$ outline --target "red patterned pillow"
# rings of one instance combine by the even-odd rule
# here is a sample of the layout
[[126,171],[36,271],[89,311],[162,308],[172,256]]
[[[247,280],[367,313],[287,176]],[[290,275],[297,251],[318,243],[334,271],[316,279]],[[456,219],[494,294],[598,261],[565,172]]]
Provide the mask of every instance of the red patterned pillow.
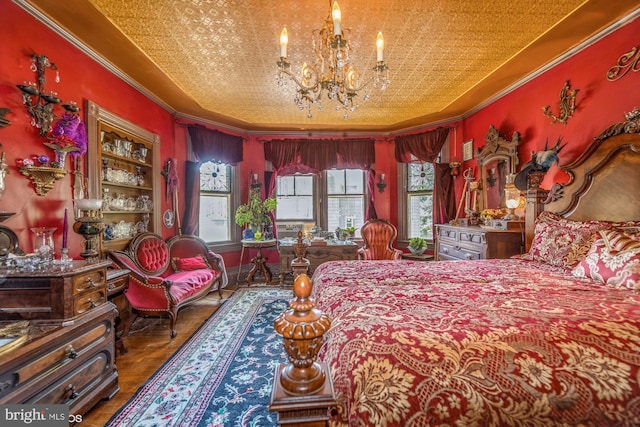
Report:
[[198,255],[194,257],[184,258],[179,258],[175,257],[171,259],[173,270],[177,272],[180,271],[189,271],[203,269],[211,269],[211,266],[203,255]]
[[586,256],[572,271],[573,275],[577,277],[587,277],[608,285],[621,286],[640,290],[640,233],[628,233],[618,230],[609,230],[607,231],[600,231]]
[[564,268],[572,268],[580,262],[588,251],[595,237],[594,235],[597,231],[610,229],[613,224],[602,221],[574,221],[563,218],[550,212],[542,212],[537,219],[534,230],[534,237],[529,252],[524,258]]

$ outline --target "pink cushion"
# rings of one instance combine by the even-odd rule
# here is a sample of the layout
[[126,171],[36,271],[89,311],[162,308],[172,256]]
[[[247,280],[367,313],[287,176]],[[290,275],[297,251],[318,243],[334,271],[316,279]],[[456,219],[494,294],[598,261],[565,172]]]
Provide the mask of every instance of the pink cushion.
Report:
[[572,268],[580,262],[589,250],[595,237],[594,233],[612,228],[612,223],[601,221],[572,221],[549,212],[542,212],[536,220],[534,231],[534,237],[529,251],[523,258],[565,268]]
[[201,269],[211,269],[210,265],[204,257],[203,255],[197,255],[197,256],[186,258],[179,258],[175,257],[171,259],[173,270],[177,272],[180,271],[189,271]]
[[170,292],[177,301],[182,301],[199,292],[203,287],[207,286],[216,278],[216,274],[214,271],[206,269],[207,270],[199,270],[178,272],[166,277],[166,279],[174,282],[170,289]]
[[628,233],[618,230],[599,231],[586,257],[571,271],[575,277],[587,277],[608,285],[620,286],[640,290],[640,233]]

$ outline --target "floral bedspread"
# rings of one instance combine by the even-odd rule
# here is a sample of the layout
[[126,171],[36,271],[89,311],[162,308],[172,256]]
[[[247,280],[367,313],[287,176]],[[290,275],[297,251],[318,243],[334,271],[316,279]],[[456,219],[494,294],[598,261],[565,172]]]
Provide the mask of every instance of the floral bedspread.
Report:
[[398,261],[336,261],[323,264],[315,270],[313,280],[317,307],[329,315],[332,323],[319,357],[329,364],[339,405],[331,425],[369,426],[498,426],[509,425],[550,426],[581,425],[587,426],[640,425],[640,292],[596,284],[590,280],[573,278],[567,270],[531,261],[510,259],[499,260],[436,262]]

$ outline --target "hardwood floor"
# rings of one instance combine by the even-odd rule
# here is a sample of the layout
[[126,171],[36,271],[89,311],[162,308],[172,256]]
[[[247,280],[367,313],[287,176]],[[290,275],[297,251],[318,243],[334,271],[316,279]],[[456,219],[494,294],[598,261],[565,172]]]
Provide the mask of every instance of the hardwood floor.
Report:
[[[128,353],[116,356],[116,365],[118,370],[120,391],[110,400],[101,402],[83,416],[83,422],[77,425],[85,427],[103,427],[118,409],[125,404],[148,379],[220,306],[220,300],[217,292],[212,292],[209,296],[194,304],[180,310],[176,327],[178,334],[174,339],[169,339],[169,321],[165,318],[151,318],[137,319],[133,325],[130,334],[123,339]],[[235,287],[223,290],[223,299],[230,297],[234,291]]]

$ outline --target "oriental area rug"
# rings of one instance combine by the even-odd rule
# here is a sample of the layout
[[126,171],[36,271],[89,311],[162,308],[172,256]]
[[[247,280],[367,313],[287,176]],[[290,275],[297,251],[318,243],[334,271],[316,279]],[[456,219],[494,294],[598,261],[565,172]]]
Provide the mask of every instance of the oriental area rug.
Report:
[[275,332],[273,324],[276,317],[288,309],[288,302],[293,296],[292,290],[265,287],[239,288],[185,343],[110,420],[107,425],[115,427],[152,426],[248,426],[256,427],[276,425],[276,414],[268,411],[268,407],[275,367],[287,360],[281,337]]

